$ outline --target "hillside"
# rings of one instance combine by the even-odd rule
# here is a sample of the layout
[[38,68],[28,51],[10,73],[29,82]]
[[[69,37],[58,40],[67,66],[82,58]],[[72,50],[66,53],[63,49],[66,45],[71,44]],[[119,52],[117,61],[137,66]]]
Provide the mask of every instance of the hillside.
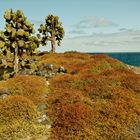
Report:
[[8,139],[16,140],[48,140],[46,139],[55,140],[134,140],[140,138],[140,75],[133,71],[133,69],[121,62],[106,55],[92,55],[73,52],[65,52],[67,53],[51,54],[44,54],[36,57],[37,61],[40,67],[43,64],[53,64],[53,68],[62,67],[67,71],[58,73],[47,81],[44,77],[32,75],[19,74],[5,81],[0,81],[0,140],[10,140]]

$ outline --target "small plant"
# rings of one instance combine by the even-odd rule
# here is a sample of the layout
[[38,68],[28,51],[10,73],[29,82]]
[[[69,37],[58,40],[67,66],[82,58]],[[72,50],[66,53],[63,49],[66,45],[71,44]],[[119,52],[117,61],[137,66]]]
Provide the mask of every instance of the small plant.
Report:
[[5,70],[2,76],[4,80],[6,80],[10,77],[10,73],[9,73],[6,71]]
[[10,91],[10,94],[13,95],[20,95],[26,97],[31,100],[36,104],[40,103],[44,103],[46,99],[45,100],[45,96],[48,96],[49,92],[49,88],[46,82],[45,78],[39,77],[40,76],[26,75],[15,75],[14,77],[8,80],[5,84],[6,84],[6,89],[7,87]]
[[22,120],[20,119],[26,120],[28,121],[33,120],[35,119],[37,114],[36,113],[36,107],[32,101],[22,96],[10,96],[3,100],[0,100],[0,124],[3,124],[8,123],[14,120],[18,119]]
[[20,120],[15,120],[12,122],[10,122],[6,124],[2,125],[0,125],[0,139],[3,140],[21,140],[25,139],[38,140],[48,139],[50,135],[51,129],[44,125],[36,123],[36,122],[27,121],[26,119],[26,121]]

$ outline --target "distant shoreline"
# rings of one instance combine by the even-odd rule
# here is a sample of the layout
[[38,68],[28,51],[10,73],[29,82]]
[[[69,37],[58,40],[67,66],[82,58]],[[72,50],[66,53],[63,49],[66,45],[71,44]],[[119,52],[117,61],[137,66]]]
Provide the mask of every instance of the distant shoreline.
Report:
[[138,67],[140,67],[140,52],[111,52],[113,53],[109,52],[104,53],[106,52],[102,53],[104,52],[100,52],[96,53],[87,53],[92,55],[95,54],[105,54],[109,55],[109,56],[119,60],[125,63],[126,64]]
[[140,53],[140,52],[86,52],[84,53],[93,54],[115,54],[119,53],[121,54],[125,54],[128,53],[126,54],[135,53]]

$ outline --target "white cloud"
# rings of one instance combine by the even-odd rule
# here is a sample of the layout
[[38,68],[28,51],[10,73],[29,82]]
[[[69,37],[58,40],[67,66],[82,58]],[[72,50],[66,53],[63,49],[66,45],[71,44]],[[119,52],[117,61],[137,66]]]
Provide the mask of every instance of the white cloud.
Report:
[[105,27],[109,27],[116,26],[118,25],[114,23],[108,19],[103,17],[91,17],[87,18],[78,22],[75,26],[74,24],[75,27],[80,29],[87,28],[92,28]]
[[83,30],[81,30],[77,29],[79,30],[74,29],[76,30],[72,30],[68,33],[71,34],[79,35],[83,35],[88,34]]
[[116,32],[118,33],[99,34],[95,34],[87,36],[81,36],[77,37],[69,38],[64,39],[62,46],[63,47],[58,48],[58,51],[66,51],[75,50],[83,52],[140,52],[140,30],[134,31],[136,30],[124,30],[126,31]]
[[[70,31],[66,34],[70,37],[82,35],[90,35],[93,31],[96,32],[106,31],[108,32],[113,30],[111,29],[115,30],[114,29],[116,30],[117,29],[116,27],[119,26],[108,19],[101,17],[97,17],[93,16],[95,17],[84,18],[86,19],[81,20],[77,23],[74,25],[72,25]],[[111,27],[115,27],[116,28],[113,28]]]

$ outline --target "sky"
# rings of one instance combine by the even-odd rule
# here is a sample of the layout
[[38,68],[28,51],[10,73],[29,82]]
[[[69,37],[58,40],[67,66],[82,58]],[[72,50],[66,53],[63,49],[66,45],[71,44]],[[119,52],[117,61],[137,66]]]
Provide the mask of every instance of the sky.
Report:
[[[74,51],[87,52],[140,52],[140,0],[0,0],[0,29],[4,31],[5,21],[3,15],[6,9],[12,8],[14,10],[21,9],[29,21],[34,24],[35,29],[39,28],[39,25],[45,23],[45,17],[49,14],[53,14],[59,16],[60,20],[63,24],[65,32],[65,36],[62,42],[61,48],[56,46],[57,52]],[[50,45],[41,47],[39,48],[42,50],[50,51]]]

